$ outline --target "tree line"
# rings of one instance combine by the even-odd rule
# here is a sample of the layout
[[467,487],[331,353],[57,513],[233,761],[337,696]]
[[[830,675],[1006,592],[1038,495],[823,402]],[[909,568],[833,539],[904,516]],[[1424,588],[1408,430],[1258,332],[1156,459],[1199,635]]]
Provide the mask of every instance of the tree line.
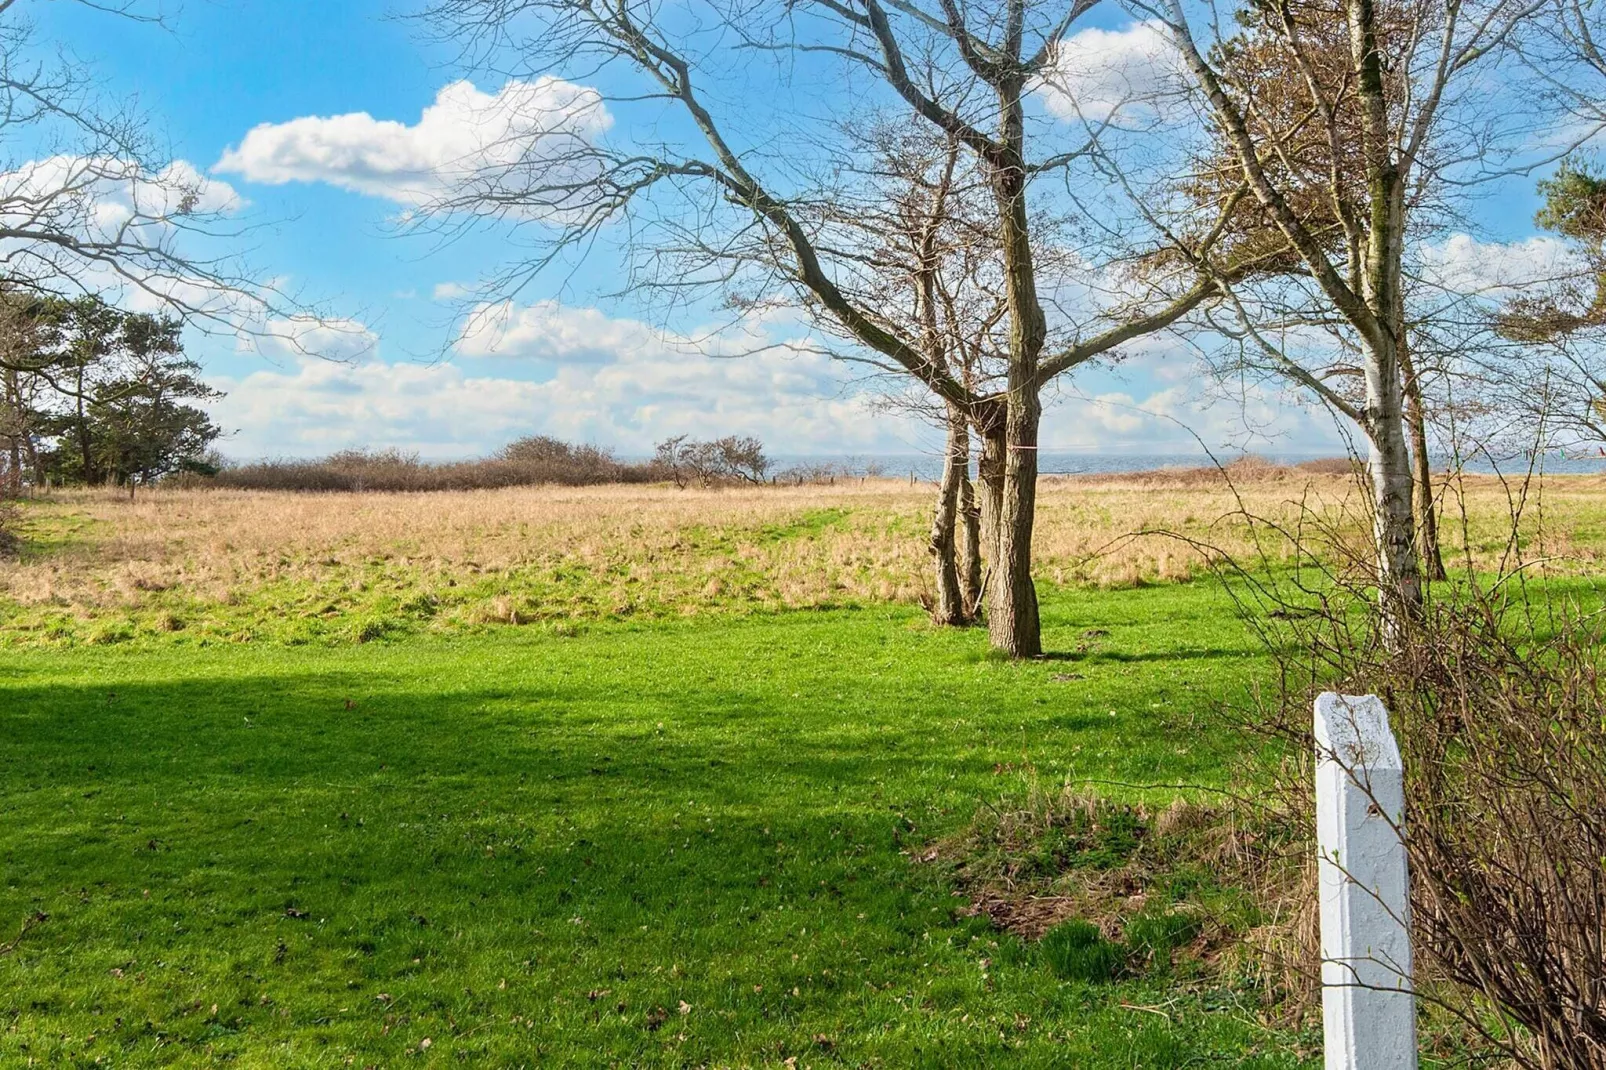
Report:
[[221,432],[202,405],[222,395],[200,379],[200,365],[185,355],[181,339],[183,324],[178,317],[123,311],[92,295],[71,299],[0,293],[0,482],[14,493],[25,485],[110,484],[130,489],[178,471],[213,472],[209,451]]
[[825,466],[775,470],[758,439],[739,435],[702,440],[683,433],[659,444],[653,457],[643,460],[620,459],[610,447],[572,443],[547,435],[523,436],[483,458],[431,462],[406,449],[348,449],[314,459],[266,459],[234,464],[222,462],[214,470],[188,481],[189,485],[267,490],[360,492],[369,491],[401,492],[488,489],[518,486],[673,483],[683,489],[693,486],[704,488],[818,480],[835,474]]

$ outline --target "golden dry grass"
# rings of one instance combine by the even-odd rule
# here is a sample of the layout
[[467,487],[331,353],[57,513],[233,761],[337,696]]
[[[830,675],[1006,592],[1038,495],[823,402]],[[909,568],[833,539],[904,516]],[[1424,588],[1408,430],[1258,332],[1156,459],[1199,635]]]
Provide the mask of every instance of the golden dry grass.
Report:
[[[494,622],[558,621],[615,615],[688,613],[717,607],[788,608],[872,601],[918,601],[928,589],[925,537],[932,487],[872,480],[833,486],[680,491],[664,486],[551,487],[412,494],[326,494],[217,490],[156,490],[133,501],[102,491],[61,492],[25,505],[25,553],[0,565],[0,631],[70,639],[113,620],[112,639],[137,630],[173,631],[202,623],[231,638],[298,634],[287,622],[311,622],[306,638],[350,622],[381,632],[401,618],[445,629]],[[1290,558],[1289,544],[1244,522],[1244,511],[1293,527],[1302,519],[1335,525],[1362,542],[1360,496],[1348,477],[1271,469],[1234,482],[1189,472],[1043,481],[1036,544],[1040,577],[1054,582],[1117,586],[1191,578],[1205,565],[1205,545],[1248,561],[1264,550],[1274,563]],[[1553,477],[1526,505],[1527,551],[1591,566],[1606,548],[1606,477]],[[1510,528],[1509,493],[1491,477],[1468,477],[1449,497],[1445,552],[1459,561],[1468,547],[1480,568],[1497,563]]]

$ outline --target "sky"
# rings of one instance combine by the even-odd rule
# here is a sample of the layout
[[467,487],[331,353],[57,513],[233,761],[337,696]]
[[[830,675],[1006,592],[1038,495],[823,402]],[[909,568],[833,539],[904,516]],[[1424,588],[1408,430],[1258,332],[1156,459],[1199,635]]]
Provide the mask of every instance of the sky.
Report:
[[[188,346],[226,397],[214,406],[225,453],[236,458],[316,455],[347,447],[401,447],[433,459],[482,455],[523,434],[549,434],[641,455],[669,435],[754,434],[777,455],[865,456],[933,453],[941,436],[918,417],[886,412],[860,368],[817,353],[774,350],[752,355],[754,336],[774,340],[805,331],[795,322],[729,324],[686,311],[672,317],[619,287],[623,261],[607,244],[526,287],[484,334],[464,340],[454,326],[466,292],[503,262],[517,229],[484,229],[447,243],[400,225],[404,213],[428,192],[430,164],[449,157],[465,125],[510,97],[556,109],[582,129],[604,130],[613,118],[587,103],[584,86],[466,81],[449,48],[430,43],[394,0],[155,0],[162,5],[163,26],[133,24],[74,4],[34,2],[29,13],[43,42],[62,46],[91,69],[107,97],[137,102],[171,155],[223,184],[237,201],[246,255],[254,269],[328,311],[345,326],[311,354],[192,331]],[[1178,341],[1158,336],[1132,348],[1118,366],[1082,370],[1053,393],[1042,426],[1044,448],[1126,454],[1243,447],[1276,453],[1330,453],[1343,447],[1332,417],[1272,388],[1229,399],[1207,385]],[[1145,48],[1142,32],[1115,12],[1072,44],[1099,54]],[[1519,190],[1487,207],[1507,241],[1531,241],[1532,200]],[[1490,249],[1469,238],[1444,254],[1458,263],[1487,261]]]

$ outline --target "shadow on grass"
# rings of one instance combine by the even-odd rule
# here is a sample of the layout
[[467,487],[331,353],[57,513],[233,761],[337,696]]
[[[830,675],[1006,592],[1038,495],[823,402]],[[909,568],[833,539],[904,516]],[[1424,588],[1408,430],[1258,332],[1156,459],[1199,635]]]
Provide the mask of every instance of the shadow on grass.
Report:
[[[1175,676],[1120,675],[1069,692],[1040,669],[979,665],[959,655],[959,638],[859,624],[871,637],[836,645],[843,620],[599,636],[564,644],[424,646],[362,652],[106,656],[65,674],[9,674],[0,685],[0,929],[38,911],[49,916],[0,962],[0,1008],[12,1021],[0,1058],[71,1062],[92,1034],[127,1057],[168,1045],[198,1065],[275,1051],[276,1066],[315,1065],[331,1050],[390,1066],[425,1039],[485,1065],[775,1064],[797,1055],[890,1065],[1130,1065],[1126,1002],[1153,1003],[1151,995],[1071,993],[1027,956],[1015,967],[977,967],[998,955],[998,936],[980,919],[963,917],[940,871],[910,863],[907,853],[966,820],[984,798],[1010,789],[992,770],[1020,757],[1024,740],[1052,751],[1093,751],[1178,769],[1214,760],[1204,746],[1186,759],[1167,757],[1170,729],[1146,710]],[[1188,1065],[1237,1065],[1243,1038],[1221,1040],[1218,1018],[1181,1009],[1172,1036]],[[1116,702],[1141,713],[1121,720],[1102,712]]]

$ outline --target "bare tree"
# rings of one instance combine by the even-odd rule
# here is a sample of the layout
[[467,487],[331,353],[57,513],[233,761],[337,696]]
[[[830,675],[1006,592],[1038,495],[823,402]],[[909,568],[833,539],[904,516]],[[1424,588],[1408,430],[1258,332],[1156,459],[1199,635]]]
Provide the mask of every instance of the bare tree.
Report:
[[[1417,383],[1408,346],[1407,248],[1416,236],[1413,214],[1458,167],[1471,172],[1494,167],[1503,122],[1482,102],[1476,76],[1500,60],[1503,48],[1540,6],[1531,0],[1326,0],[1239,9],[1237,21],[1195,19],[1179,0],[1134,6],[1165,24],[1196,86],[1221,147],[1253,194],[1252,209],[1292,250],[1297,270],[1277,277],[1280,289],[1271,300],[1248,297],[1223,284],[1247,342],[1272,366],[1354,423],[1367,440],[1377,548],[1377,579],[1387,629],[1396,629],[1420,610],[1422,574],[1413,511],[1413,459],[1406,428],[1408,383]],[[1305,318],[1337,329],[1338,344],[1294,355],[1264,323],[1288,308],[1290,292],[1310,308]],[[1266,57],[1242,64],[1244,53]],[[1202,44],[1197,26],[1209,25]],[[1426,465],[1424,441],[1416,452]]]
[[[851,348],[854,337],[828,318],[821,325],[850,345],[839,357],[868,364],[884,384],[884,407],[924,418],[944,430],[943,462],[928,543],[933,562],[934,594],[930,608],[935,623],[967,626],[979,616],[982,594],[982,507],[970,477],[972,426],[985,418],[989,398],[1002,389],[1007,371],[1007,298],[1002,285],[991,192],[985,176],[957,139],[920,122],[889,120],[860,125],[848,124],[843,137],[859,149],[842,167],[856,179],[820,209],[832,228],[852,238],[840,246],[857,250],[862,269],[842,284],[853,300],[897,335],[914,339],[934,367],[941,368],[964,389],[964,402],[940,396],[902,370]],[[983,466],[996,484],[1002,467],[989,461]],[[986,523],[990,533],[997,517],[991,508]],[[995,508],[1002,496],[987,494]]]
[[694,479],[703,488],[732,484],[763,485],[770,466],[761,442],[754,437],[728,436],[710,440],[693,439],[687,435],[678,435],[658,443],[655,448],[654,465],[668,473],[678,488],[685,489]]
[[[1163,330],[1216,295],[1215,279],[1236,277],[1230,263],[1199,273],[1220,231],[1206,226],[1166,268],[1122,278],[1119,298],[1074,306],[1057,298],[1065,290],[1097,291],[1120,261],[1104,250],[1079,264],[1077,279],[1044,279],[1031,199],[1058,188],[1062,204],[1076,203],[1070,173],[1099,135],[1064,124],[1028,122],[1029,102],[1059,58],[1059,47],[1091,5],[1080,0],[1003,0],[967,7],[945,0],[928,7],[915,0],[805,0],[791,3],[662,5],[652,0],[436,0],[428,15],[442,37],[460,44],[470,65],[524,78],[586,77],[609,88],[593,97],[651,124],[633,138],[585,137],[566,127],[534,139],[514,162],[478,170],[422,211],[420,219],[448,230],[487,218],[518,223],[537,249],[488,282],[488,289],[511,294],[563,254],[615,233],[637,253],[635,283],[657,286],[679,298],[705,286],[794,302],[848,336],[863,353],[964,411],[981,437],[986,552],[992,568],[986,591],[988,631],[994,646],[1015,656],[1036,656],[1042,649],[1036,593],[1030,571],[1043,389],[1055,378],[1148,333]],[[996,390],[978,398],[913,335],[858,298],[864,257],[823,207],[841,197],[844,109],[905,116],[956,142],[985,179],[1004,306],[1004,368]],[[809,86],[826,86],[825,99],[799,100]]]

